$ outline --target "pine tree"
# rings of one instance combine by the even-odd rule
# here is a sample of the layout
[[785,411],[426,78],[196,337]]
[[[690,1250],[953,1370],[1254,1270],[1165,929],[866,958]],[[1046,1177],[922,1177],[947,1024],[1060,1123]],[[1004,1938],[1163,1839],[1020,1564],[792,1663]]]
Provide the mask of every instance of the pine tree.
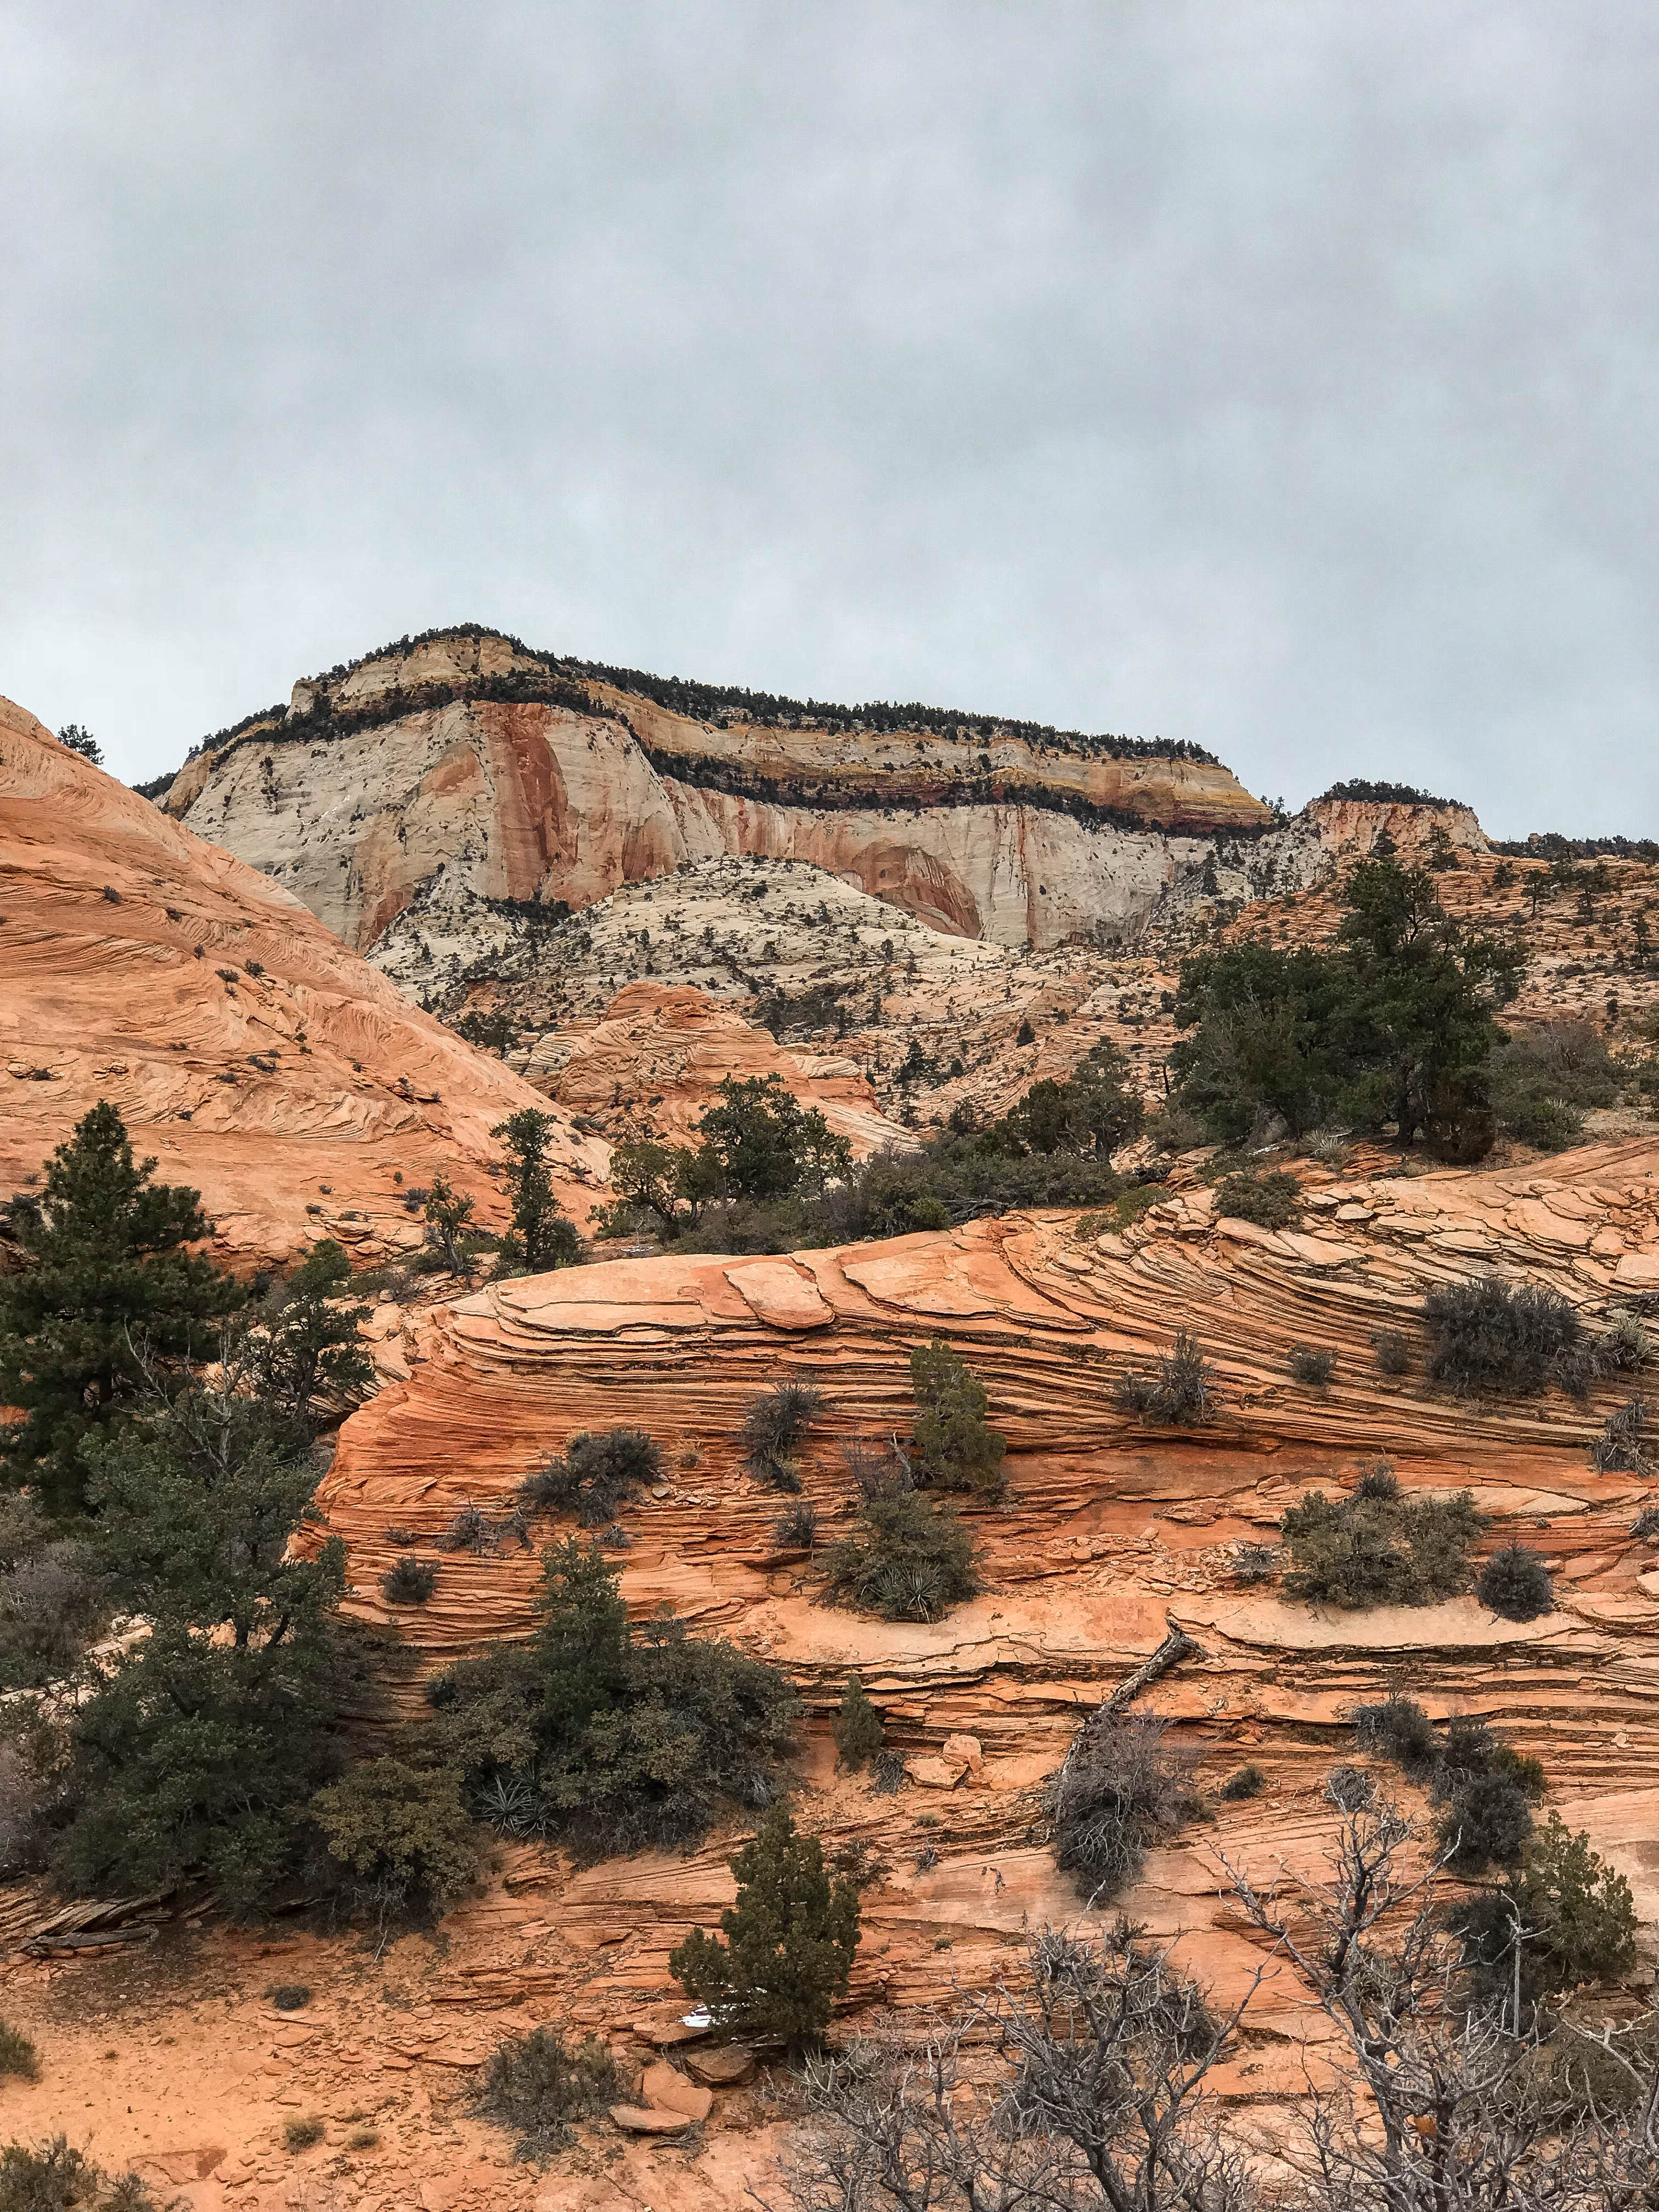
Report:
[[917,1410],[914,1435],[922,1485],[946,1491],[970,1492],[990,1498],[1001,1498],[1006,1487],[1002,1466],[1007,1439],[987,1424],[988,1394],[963,1360],[939,1338],[912,1350],[909,1364]]
[[463,1262],[457,1241],[472,1214],[475,1204],[471,1197],[455,1192],[441,1172],[435,1175],[423,1207],[423,1218],[435,1233],[451,1273],[463,1273]]
[[164,1365],[204,1354],[216,1340],[217,1322],[242,1304],[244,1293],[230,1276],[183,1249],[211,1233],[194,1189],[151,1182],[155,1159],[136,1162],[123,1121],[114,1107],[100,1100],[52,1157],[41,1196],[15,1196],[7,1209],[9,1236],[26,1255],[22,1271],[0,1278],[0,1401],[24,1409],[26,1419],[0,1431],[0,1464],[15,1484],[35,1486],[50,1511],[63,1516],[80,1509],[85,1487],[81,1442],[132,1407],[141,1392],[145,1359]]
[[669,1957],[670,1970],[724,2032],[797,2046],[819,2039],[831,2017],[833,1999],[848,1989],[860,1931],[860,1895],[852,1880],[827,1875],[818,1839],[798,1836],[787,1805],[780,1802],[767,1814],[756,1837],[729,1862],[739,1885],[735,1904],[720,1916],[726,1943],[697,1929]]
[[834,1738],[842,1763],[851,1771],[860,1769],[883,1747],[884,1729],[880,1711],[867,1695],[857,1674],[850,1676],[834,1723]]
[[315,1243],[277,1297],[265,1333],[258,1341],[257,1361],[261,1393],[301,1430],[313,1427],[312,1402],[321,1392],[337,1397],[366,1390],[374,1380],[372,1362],[357,1340],[361,1324],[369,1317],[368,1306],[337,1303],[349,1291],[351,1267],[345,1251],[334,1239],[323,1239]]
[[97,1510],[93,1540],[116,1601],[150,1620],[151,1632],[110,1666],[88,1669],[82,1695],[63,1709],[60,1765],[75,1814],[59,1839],[53,1865],[71,1891],[134,1893],[167,1887],[191,1869],[205,1869],[234,1912],[252,1912],[301,1863],[310,1832],[305,1802],[329,1776],[339,1695],[339,1654],[331,1626],[345,1586],[344,1546],[331,1537],[310,1557],[293,1556],[289,1541],[311,1513],[317,1470],[291,1422],[257,1396],[246,1357],[234,1353],[210,1386],[197,1382],[87,1443],[89,1498]]
[[574,1226],[561,1212],[555,1196],[546,1155],[556,1125],[551,1115],[535,1109],[523,1109],[495,1127],[491,1133],[505,1141],[513,1160],[508,1171],[513,1203],[514,1235],[503,1243],[503,1257],[519,1261],[531,1274],[575,1263],[580,1255],[580,1242]]

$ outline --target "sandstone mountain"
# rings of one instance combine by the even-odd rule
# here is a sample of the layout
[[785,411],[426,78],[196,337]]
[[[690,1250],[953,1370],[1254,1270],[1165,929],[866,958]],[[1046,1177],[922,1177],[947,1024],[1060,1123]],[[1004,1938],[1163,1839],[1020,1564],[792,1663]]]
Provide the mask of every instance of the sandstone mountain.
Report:
[[1068,734],[999,718],[919,708],[829,707],[646,677],[538,653],[495,633],[467,629],[436,633],[295,685],[291,702],[219,734],[186,764],[165,797],[168,811],[283,883],[348,941],[366,951],[412,902],[443,903],[465,894],[585,907],[623,884],[732,854],[804,860],[949,932],[1009,944],[1050,945],[1099,925],[1126,926],[1155,904],[1175,872],[1198,866],[1215,835],[1256,836],[1273,819],[1224,768],[1192,747]]
[[[64,746],[21,708],[0,699],[0,1189],[23,1188],[81,1115],[101,1097],[122,1111],[137,1151],[156,1156],[161,1177],[199,1187],[216,1225],[216,1254],[242,1268],[285,1260],[319,1234],[333,1234],[365,1259],[419,1244],[424,1232],[404,1208],[403,1194],[441,1170],[476,1197],[481,1222],[503,1226],[505,1211],[488,1170],[501,1156],[489,1128],[519,1107],[546,1103],[519,1078],[421,1012],[270,878],[216,848]],[[606,1168],[606,1147],[573,1131],[560,1115],[560,1193],[579,1219]]]

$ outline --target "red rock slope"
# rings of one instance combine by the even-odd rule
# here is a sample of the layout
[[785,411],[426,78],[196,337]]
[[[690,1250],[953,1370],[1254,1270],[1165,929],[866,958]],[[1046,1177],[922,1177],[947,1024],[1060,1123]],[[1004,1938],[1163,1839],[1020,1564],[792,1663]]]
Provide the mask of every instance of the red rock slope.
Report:
[[[1248,1759],[1267,1770],[1267,1793],[1154,1858],[1128,1909],[1187,1942],[1224,1994],[1252,1955],[1217,1899],[1207,1848],[1316,1855],[1329,1827],[1322,1777],[1349,1749],[1352,1705],[1400,1685],[1436,1712],[1480,1711],[1545,1764],[1555,1802],[1628,1872],[1649,1927],[1659,1913],[1659,1559],[1629,1528],[1656,1487],[1638,1476],[1591,1473],[1587,1445],[1632,1382],[1609,1383],[1583,1406],[1560,1395],[1468,1407],[1426,1387],[1418,1314],[1425,1285],[1487,1264],[1564,1289],[1595,1323],[1659,1268],[1659,1144],[1567,1155],[1544,1175],[1445,1174],[1322,1189],[1309,1231],[1276,1235],[1212,1217],[1209,1191],[1164,1201],[1127,1236],[1082,1234],[1076,1215],[1012,1218],[949,1234],[780,1258],[659,1257],[507,1284],[441,1311],[415,1335],[413,1371],[348,1421],[322,1502],[349,1549],[358,1607],[376,1618],[391,1525],[435,1538],[463,1503],[498,1501],[575,1427],[641,1424],[664,1448],[667,1483],[625,1515],[624,1590],[638,1612],[664,1601],[787,1665],[813,1707],[806,1818],[841,1839],[868,1841],[891,1871],[867,1897],[857,2002],[930,2002],[990,1972],[1022,1929],[1076,1910],[1046,1848],[1037,1784],[1056,1765],[1079,1713],[1158,1645],[1170,1613],[1206,1651],[1153,1693],[1203,1753],[1206,1787]],[[984,1379],[1011,1447],[1009,1503],[974,1515],[987,1589],[937,1626],[887,1625],[822,1607],[805,1559],[781,1552],[773,1532],[781,1499],[743,1472],[735,1436],[751,1395],[783,1375],[813,1379],[827,1394],[824,1431],[805,1455],[805,1491],[830,1539],[852,1506],[837,1442],[908,1425],[908,1348],[934,1330],[951,1337]],[[1498,1621],[1469,1596],[1427,1607],[1327,1614],[1242,1586],[1233,1563],[1238,1541],[1264,1538],[1310,1480],[1347,1487],[1378,1454],[1391,1457],[1407,1486],[1470,1486],[1493,1521],[1488,1547],[1520,1536],[1555,1563],[1559,1609],[1524,1626]],[[523,1870],[561,1931],[526,1965],[457,1970],[456,2001],[493,1989],[612,2026],[665,1982],[667,1948],[730,1890],[714,1845],[688,1862],[643,1858],[566,1877],[550,1862]],[[436,1595],[398,1625],[434,1661],[527,1626],[537,1556],[513,1546],[484,1557],[441,1553]],[[1117,1409],[1114,1384],[1188,1326],[1218,1367],[1224,1407],[1212,1428],[1183,1433],[1138,1425]],[[852,1668],[875,1695],[917,1786],[894,1799],[834,1777],[826,1723]],[[1416,1357],[1403,1379],[1378,1375],[1369,1337],[1382,1324],[1405,1329]],[[1292,1382],[1286,1355],[1298,1343],[1332,1350],[1336,1378],[1325,1391]]]
[[[421,1239],[399,1197],[441,1170],[477,1196],[481,1220],[499,1221],[503,1212],[484,1166],[501,1154],[489,1127],[517,1108],[546,1103],[522,1080],[420,1012],[286,892],[63,747],[31,714],[0,698],[0,1192],[20,1188],[93,1103],[106,1097],[124,1113],[137,1149],[157,1156],[162,1177],[198,1186],[217,1224],[215,1250],[238,1266],[283,1260],[318,1233],[335,1233],[368,1257]],[[605,1148],[567,1134],[562,1154],[566,1201],[584,1212],[584,1177],[604,1174]]]

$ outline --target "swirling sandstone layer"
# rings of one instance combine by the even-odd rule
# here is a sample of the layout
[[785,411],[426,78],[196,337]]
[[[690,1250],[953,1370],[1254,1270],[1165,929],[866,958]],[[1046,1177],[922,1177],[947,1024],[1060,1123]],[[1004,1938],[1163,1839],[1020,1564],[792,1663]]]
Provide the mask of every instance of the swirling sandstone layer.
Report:
[[[501,1157],[489,1130],[507,1113],[547,1103],[526,1083],[421,1012],[288,893],[67,750],[26,711],[0,699],[0,1191],[20,1188],[100,1097],[120,1109],[138,1152],[156,1157],[161,1177],[198,1187],[216,1222],[215,1252],[240,1267],[283,1261],[319,1234],[335,1234],[366,1258],[419,1243],[424,1232],[403,1207],[403,1192],[441,1171],[475,1197],[480,1221],[501,1225],[505,1210],[486,1169]],[[561,1192],[580,1216],[608,1153],[563,1127],[558,1141]]]
[[[1276,1234],[1215,1218],[1209,1190],[1177,1192],[1127,1236],[1082,1234],[1076,1216],[1044,1213],[884,1244],[757,1260],[661,1256],[504,1285],[441,1311],[419,1331],[411,1375],[350,1419],[323,1495],[331,1528],[347,1540],[358,1608],[375,1619],[392,1525],[435,1542],[462,1504],[496,1504],[575,1427],[641,1425],[664,1449],[665,1484],[627,1514],[623,1588],[638,1614],[665,1602],[788,1668],[811,1707],[805,1818],[842,1843],[864,1842],[889,1868],[869,1892],[854,2002],[908,2007],[995,1974],[1025,1929],[1079,1911],[1047,1848],[1037,1784],[1056,1765],[1079,1715],[1181,1623],[1204,1649],[1151,1696],[1203,1754],[1206,1784],[1248,1758],[1268,1771],[1266,1795],[1152,1859],[1128,1909],[1171,1935],[1224,1996],[1242,1987],[1255,1954],[1218,1895],[1212,1847],[1311,1865],[1330,1833],[1322,1776],[1348,1749],[1352,1706],[1401,1686],[1437,1714],[1479,1711],[1546,1765],[1553,1800],[1630,1874],[1646,1924],[1659,1916],[1659,1571],[1630,1524],[1653,1490],[1641,1477],[1592,1473],[1586,1448],[1624,1389],[1470,1406],[1426,1387],[1418,1315],[1426,1285],[1486,1266],[1562,1288],[1593,1322],[1659,1281],[1659,1147],[1651,1143],[1569,1155],[1544,1175],[1446,1174],[1310,1189],[1311,1226]],[[802,1463],[805,1494],[829,1538],[852,1509],[839,1443],[908,1428],[908,1350],[937,1331],[969,1358],[1010,1441],[1008,1504],[971,1514],[986,1591],[934,1626],[884,1624],[822,1606],[806,1561],[779,1550],[779,1498],[743,1470],[736,1431],[752,1395],[785,1375],[820,1384],[827,1410]],[[1237,1540],[1264,1537],[1311,1480],[1346,1487],[1381,1454],[1410,1488],[1471,1487],[1492,1521],[1489,1546],[1521,1535],[1554,1563],[1558,1609],[1528,1625],[1499,1621],[1469,1596],[1422,1608],[1328,1613],[1241,1589],[1232,1566]],[[616,2027],[664,1989],[668,1948],[731,1895],[720,1839],[688,1860],[640,1858],[574,1875],[526,1852],[514,1882],[543,1908],[544,1929],[523,1954],[457,1969],[447,1992],[457,2003],[528,1996],[578,2020]],[[528,1630],[537,1557],[512,1545],[486,1556],[441,1553],[436,1595],[398,1626],[433,1662]],[[1206,1429],[1174,1432],[1135,1423],[1115,1403],[1117,1379],[1168,1347],[1176,1328],[1194,1329],[1218,1371],[1223,1409]],[[854,1668],[879,1704],[915,1785],[890,1798],[834,1773],[826,1724]],[[1369,1334],[1382,1324],[1407,1331],[1415,1371],[1394,1382],[1376,1373]],[[1312,1391],[1289,1379],[1287,1352],[1305,1343],[1335,1354],[1332,1386]],[[1297,2003],[1289,1989],[1263,1998],[1257,2024],[1269,2040],[1289,2033]],[[1269,2051],[1245,2096],[1283,2088]]]
[[[951,933],[1015,943],[1056,943],[1104,917],[1125,922],[1148,911],[1200,838],[1262,827],[1268,812],[1217,763],[1000,730],[993,734],[767,723],[742,713],[702,721],[607,681],[550,679],[548,664],[497,637],[456,634],[297,686],[287,714],[260,719],[189,763],[167,797],[169,811],[284,884],[349,942],[366,951],[411,903],[460,892],[586,906],[625,884],[734,853],[806,860]],[[516,682],[556,695],[522,702],[482,695]]]

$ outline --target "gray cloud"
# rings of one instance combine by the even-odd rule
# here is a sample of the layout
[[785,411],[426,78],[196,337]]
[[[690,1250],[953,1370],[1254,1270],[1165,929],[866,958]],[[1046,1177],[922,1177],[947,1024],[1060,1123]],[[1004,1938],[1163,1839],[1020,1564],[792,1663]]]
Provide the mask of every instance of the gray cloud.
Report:
[[1489,827],[1659,834],[1655,601],[1656,167],[1650,149],[1659,20],[1647,5],[1242,0],[926,4],[379,0],[0,3],[0,686],[52,722],[87,721],[129,776],[172,766],[191,739],[392,635],[468,617],[594,658],[824,696],[916,697],[1206,744],[1259,790],[1300,799],[1341,774],[1401,777],[1473,799]]

